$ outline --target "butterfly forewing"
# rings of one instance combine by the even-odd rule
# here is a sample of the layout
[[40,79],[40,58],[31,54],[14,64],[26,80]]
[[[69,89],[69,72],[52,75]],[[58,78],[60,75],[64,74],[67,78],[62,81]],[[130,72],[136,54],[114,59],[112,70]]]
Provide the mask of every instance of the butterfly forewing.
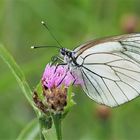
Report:
[[74,50],[76,53],[76,62],[81,66],[80,68],[81,74],[82,72],[81,77],[83,81],[83,88],[87,95],[92,99],[99,103],[104,104],[108,106],[114,107],[129,101],[136,97],[140,94],[140,34],[130,34],[126,35],[118,36],[115,37],[103,39],[101,40],[91,41],[81,46]]

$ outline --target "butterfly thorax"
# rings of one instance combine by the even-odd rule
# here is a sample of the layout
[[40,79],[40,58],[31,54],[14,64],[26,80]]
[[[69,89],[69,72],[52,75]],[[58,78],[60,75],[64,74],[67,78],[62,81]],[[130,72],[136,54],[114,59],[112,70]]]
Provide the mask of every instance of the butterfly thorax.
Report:
[[78,65],[76,61],[75,52],[70,50],[66,48],[62,48],[61,50],[60,48],[60,54],[64,59],[64,63],[68,63],[66,64],[73,66],[77,66]]

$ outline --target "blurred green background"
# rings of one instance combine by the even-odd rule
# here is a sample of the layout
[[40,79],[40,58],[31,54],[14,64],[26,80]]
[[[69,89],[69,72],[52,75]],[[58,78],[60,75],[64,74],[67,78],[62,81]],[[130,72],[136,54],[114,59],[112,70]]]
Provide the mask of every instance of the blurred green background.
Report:
[[[41,20],[47,21],[52,31],[63,46],[71,49],[86,41],[101,37],[114,35],[139,31],[140,29],[140,0],[68,0],[70,1],[62,0],[0,0],[0,42],[6,46],[6,47],[14,57],[22,69],[32,89],[34,89],[41,77],[46,64],[50,61],[50,57],[58,53],[58,51],[53,49],[37,50],[31,50],[30,45],[57,45],[55,41],[51,38],[49,34],[41,24]],[[63,122],[63,136],[64,140],[140,140],[140,97],[126,104],[114,109],[110,109],[99,105],[92,101],[83,93],[81,89],[75,88],[74,90],[76,95],[75,100],[77,104],[68,115]],[[35,116],[35,114],[22,93],[13,75],[3,61],[0,58],[0,140],[15,140],[20,132]]]

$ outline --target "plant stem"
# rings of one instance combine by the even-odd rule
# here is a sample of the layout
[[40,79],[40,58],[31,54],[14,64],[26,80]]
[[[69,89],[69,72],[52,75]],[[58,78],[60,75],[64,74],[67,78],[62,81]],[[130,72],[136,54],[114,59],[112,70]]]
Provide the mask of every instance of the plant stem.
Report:
[[45,140],[44,136],[42,132],[43,129],[42,124],[42,123],[39,119],[40,129],[40,138],[41,140]]
[[45,140],[45,138],[42,132],[42,130],[40,130],[40,138],[41,140]]
[[57,140],[62,140],[62,136],[61,127],[61,122],[62,114],[60,113],[58,114],[52,114],[52,116],[55,128],[57,137]]

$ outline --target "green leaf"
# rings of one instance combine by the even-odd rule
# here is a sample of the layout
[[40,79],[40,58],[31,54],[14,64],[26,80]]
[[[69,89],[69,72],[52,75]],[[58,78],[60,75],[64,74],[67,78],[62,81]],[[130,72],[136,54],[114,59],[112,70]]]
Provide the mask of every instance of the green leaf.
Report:
[[0,46],[0,56],[8,66],[12,72],[18,82],[19,85],[23,92],[30,104],[34,107],[33,101],[32,98],[32,92],[28,84],[25,79],[25,77],[22,71],[15,61],[14,59],[6,49],[1,45]]
[[43,139],[48,140],[57,140],[57,135],[55,127],[53,122],[52,121],[52,117],[48,115],[41,115],[43,116],[39,117],[40,129],[41,138],[43,138],[40,140],[45,140]]
[[73,99],[74,93],[72,91],[72,87],[71,85],[68,89],[67,96],[67,104],[65,108],[64,109],[63,118],[65,118],[65,117],[72,107],[76,104],[74,100]]
[[41,129],[46,129],[46,130],[51,128],[52,126],[52,120],[51,116],[47,115],[43,115],[39,117],[39,122],[41,126]]
[[37,137],[39,134],[39,126],[38,121],[39,120],[35,119],[31,121],[22,131],[18,137],[17,140],[33,140],[37,139]]
[[55,126],[53,125],[51,129],[47,129],[46,131],[45,128],[42,132],[45,138],[45,140],[57,140],[57,136],[56,138],[57,134],[56,136]]
[[44,98],[42,89],[41,80],[38,85],[37,85],[35,89],[40,99],[43,100]]

